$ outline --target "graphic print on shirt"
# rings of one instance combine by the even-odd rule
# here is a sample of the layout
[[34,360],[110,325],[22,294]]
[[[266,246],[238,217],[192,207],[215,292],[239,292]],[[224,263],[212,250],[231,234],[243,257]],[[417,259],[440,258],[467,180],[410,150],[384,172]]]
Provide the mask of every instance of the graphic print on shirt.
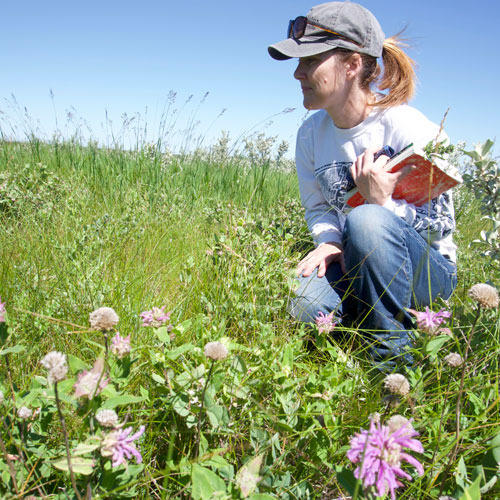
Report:
[[320,166],[315,169],[315,175],[319,183],[322,192],[325,199],[329,205],[338,211],[346,213],[350,208],[346,203],[345,194],[355,186],[350,170],[353,162],[335,162]]

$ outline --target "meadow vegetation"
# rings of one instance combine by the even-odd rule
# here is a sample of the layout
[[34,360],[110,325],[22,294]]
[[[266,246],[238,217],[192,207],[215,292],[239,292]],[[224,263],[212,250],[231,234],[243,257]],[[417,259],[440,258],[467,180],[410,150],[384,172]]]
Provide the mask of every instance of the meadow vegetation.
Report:
[[[498,241],[498,167],[489,142],[467,154],[455,154],[467,181],[455,193],[459,255],[459,285],[450,302],[434,304],[433,311],[450,311],[443,323],[426,329],[425,321],[415,324],[414,366],[397,370],[400,378],[389,378],[371,365],[362,331],[337,325],[332,333],[296,324],[286,312],[293,289],[294,266],[312,245],[303,217],[295,175],[284,155],[287,147],[260,133],[242,142],[238,151],[225,133],[214,146],[172,153],[161,144],[138,143],[135,148],[105,147],[75,138],[42,140],[31,134],[25,141],[0,141],[0,497],[7,499],[170,499],[329,499],[390,497],[394,490],[398,499],[499,499],[500,451],[499,381],[500,325],[495,287],[500,283]],[[369,454],[371,436],[387,433],[386,462],[410,475],[396,489],[383,482],[380,490],[364,473],[353,473]],[[486,287],[468,291],[477,283],[490,284]]]

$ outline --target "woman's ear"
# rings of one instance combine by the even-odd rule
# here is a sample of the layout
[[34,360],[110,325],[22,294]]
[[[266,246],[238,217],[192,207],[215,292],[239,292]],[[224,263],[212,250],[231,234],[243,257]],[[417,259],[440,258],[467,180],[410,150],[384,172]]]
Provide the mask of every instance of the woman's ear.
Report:
[[360,72],[362,68],[362,59],[359,53],[353,53],[345,62],[346,71],[346,75],[348,79],[354,79]]

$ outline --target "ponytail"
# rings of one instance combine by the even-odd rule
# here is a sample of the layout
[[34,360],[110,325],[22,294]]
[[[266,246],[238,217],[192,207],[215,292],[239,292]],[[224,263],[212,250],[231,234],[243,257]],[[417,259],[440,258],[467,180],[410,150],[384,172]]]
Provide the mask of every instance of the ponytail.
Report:
[[[407,103],[414,95],[416,82],[415,63],[405,52],[402,47],[408,47],[401,37],[401,32],[384,40],[382,53],[383,73],[381,75],[381,68],[375,57],[358,52],[362,62],[362,69],[359,80],[361,88],[368,92],[372,89],[389,92],[380,93],[381,98],[373,100],[370,105],[376,107],[387,108]],[[342,54],[343,59],[347,60],[355,52],[344,48],[336,48],[335,52]]]

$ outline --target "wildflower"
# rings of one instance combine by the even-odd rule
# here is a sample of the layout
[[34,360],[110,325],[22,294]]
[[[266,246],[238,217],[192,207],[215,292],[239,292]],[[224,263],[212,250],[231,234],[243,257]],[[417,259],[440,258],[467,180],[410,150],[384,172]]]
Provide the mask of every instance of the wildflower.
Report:
[[132,431],[132,427],[127,428],[110,432],[104,438],[101,445],[101,455],[104,457],[112,457],[112,467],[116,467],[124,463],[133,456],[135,457],[137,463],[142,463],[142,457],[140,453],[136,448],[134,442],[136,440],[144,433],[145,426],[141,426],[138,432],[129,437],[129,435]]
[[206,357],[215,361],[217,360],[221,360],[225,359],[228,355],[228,350],[226,346],[220,342],[210,342],[205,345],[204,349],[204,353]]
[[403,416],[398,414],[392,416],[388,419],[387,424],[388,427],[391,432],[394,432],[398,430],[403,426],[411,426],[411,425],[410,421]]
[[154,306],[151,311],[145,311],[139,314],[143,321],[142,326],[149,326],[155,328],[157,328],[161,326],[165,323],[170,320],[171,312],[165,313],[166,304],[160,308]]
[[41,364],[48,370],[48,382],[51,384],[61,381],[65,378],[68,371],[68,367],[66,361],[66,355],[60,352],[56,351],[51,351],[41,360]]
[[4,401],[4,395],[3,391],[0,390],[0,403],[1,405]]
[[315,319],[316,324],[318,328],[318,333],[329,333],[335,329],[336,323],[334,320],[333,311],[327,315],[320,311],[318,311],[318,315]]
[[108,409],[101,409],[96,414],[96,419],[101,426],[106,427],[117,427],[118,423],[118,416],[114,410]]
[[408,381],[404,375],[400,374],[390,374],[385,377],[384,382],[384,387],[389,390],[392,394],[396,394],[404,396],[408,395],[410,390],[410,386]]
[[498,307],[499,303],[499,295],[497,289],[487,284],[479,283],[471,287],[468,292],[468,295],[473,299],[481,306],[486,309]]
[[412,309],[408,309],[410,313],[416,317],[417,327],[424,332],[432,335],[436,334],[438,330],[440,325],[446,320],[444,319],[451,317],[451,313],[443,309],[435,313],[426,306],[425,311],[423,312],[416,311]]
[[0,322],[5,322],[5,314],[6,312],[5,303],[2,303],[1,300],[1,296],[0,299]]
[[91,313],[89,318],[90,322],[92,328],[96,330],[107,331],[113,329],[118,322],[119,318],[116,312],[112,308],[108,307],[101,307]]
[[456,353],[450,353],[443,358],[446,363],[451,367],[457,367],[461,366],[464,362],[464,361],[460,354]]
[[262,478],[259,474],[263,458],[263,454],[262,454],[255,457],[240,468],[236,475],[236,483],[240,490],[243,498],[246,498],[253,493],[256,488],[258,483]]
[[28,419],[32,417],[33,413],[33,411],[25,406],[21,406],[18,411],[17,413],[19,418],[24,419]]
[[126,337],[121,337],[118,331],[112,339],[111,352],[115,355],[120,359],[121,359],[130,353],[131,349],[130,338],[130,334]]
[[90,399],[97,395],[105,388],[109,381],[109,380],[104,374],[104,360],[100,358],[95,361],[93,368],[90,371],[86,370],[78,374],[78,379],[74,386],[75,392],[74,394],[76,398],[84,396]]
[[395,500],[395,489],[402,486],[397,477],[403,477],[411,481],[411,476],[400,468],[403,460],[414,466],[420,476],[424,473],[421,463],[403,450],[407,449],[421,453],[424,451],[421,442],[413,438],[418,434],[410,424],[404,424],[397,430],[393,431],[387,426],[371,422],[369,431],[363,430],[351,438],[351,446],[346,456],[355,464],[360,463],[353,475],[362,481],[364,488],[374,486],[378,496],[383,496],[390,490],[391,499]]

